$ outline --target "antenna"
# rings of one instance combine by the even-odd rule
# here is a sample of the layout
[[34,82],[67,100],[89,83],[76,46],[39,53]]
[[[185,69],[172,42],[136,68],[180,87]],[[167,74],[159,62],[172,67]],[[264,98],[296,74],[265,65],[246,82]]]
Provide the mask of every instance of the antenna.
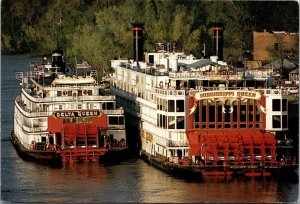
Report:
[[61,36],[62,31],[61,27],[62,21],[62,14],[60,10],[59,15],[59,21],[57,25],[58,25],[57,41],[57,48],[59,48],[59,43],[60,45],[59,38],[59,34]]

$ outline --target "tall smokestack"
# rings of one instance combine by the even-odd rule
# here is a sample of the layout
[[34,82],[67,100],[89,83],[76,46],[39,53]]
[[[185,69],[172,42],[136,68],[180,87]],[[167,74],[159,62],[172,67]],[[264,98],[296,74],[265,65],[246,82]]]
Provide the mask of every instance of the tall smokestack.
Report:
[[142,23],[132,23],[132,27],[133,26],[131,30],[133,31],[133,39],[134,51],[133,49],[134,55],[134,61],[138,62],[139,61],[143,61],[143,33],[144,27],[143,29],[144,24]]
[[224,24],[222,23],[213,23],[211,29],[214,33],[213,37],[214,39],[214,47],[215,55],[218,56],[218,57],[219,60],[223,60],[223,38]]

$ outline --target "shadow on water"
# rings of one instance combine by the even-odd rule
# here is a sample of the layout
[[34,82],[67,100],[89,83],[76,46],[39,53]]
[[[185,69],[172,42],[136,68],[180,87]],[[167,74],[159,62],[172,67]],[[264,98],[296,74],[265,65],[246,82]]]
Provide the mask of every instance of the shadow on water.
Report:
[[40,165],[45,167],[49,167],[53,169],[61,169],[63,166],[63,162],[60,160],[46,161],[48,160],[38,160],[28,156],[19,151],[17,151],[18,156],[24,161],[27,162],[33,163],[37,165]]
[[[78,165],[86,164],[90,164],[87,162],[81,161],[80,162],[68,163],[63,162],[61,159],[53,160],[39,160],[31,157],[17,150],[16,151],[18,155],[23,161],[27,162],[32,163],[53,169],[61,169],[65,167],[66,166],[79,164]],[[121,157],[115,157],[111,158],[110,156],[100,158],[99,162],[93,162],[89,163],[93,165],[94,165],[98,163],[99,166],[106,167],[114,166],[119,165],[125,162],[131,163],[135,163],[139,159],[137,155],[132,154],[126,154]]]

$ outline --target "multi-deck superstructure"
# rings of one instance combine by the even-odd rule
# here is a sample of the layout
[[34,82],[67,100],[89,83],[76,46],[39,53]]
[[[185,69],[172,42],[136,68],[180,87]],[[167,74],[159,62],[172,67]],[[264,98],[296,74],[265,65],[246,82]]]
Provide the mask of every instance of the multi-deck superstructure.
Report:
[[[272,77],[272,69],[263,69],[251,70],[234,68],[222,61],[217,61],[223,56],[213,56],[209,59],[197,59],[192,55],[187,55],[182,52],[176,52],[170,44],[156,43],[156,51],[151,53],[143,53],[143,24],[133,24],[134,60],[123,59],[111,60],[111,66],[115,71],[111,90],[117,97],[117,103],[124,107],[126,116],[133,122],[129,124],[139,130],[141,153],[147,160],[161,168],[176,172],[185,172],[185,170],[207,174],[222,174],[243,173],[247,175],[270,175],[272,171],[296,165],[296,159],[287,150],[292,147],[289,139],[284,136],[288,130],[288,109],[287,92],[280,89],[274,89]],[[214,33],[216,55],[223,55],[222,46],[223,27],[218,25],[213,27]]]
[[116,106],[115,96],[109,93],[102,84],[96,80],[96,70],[94,70],[85,62],[78,62],[73,73],[70,72],[71,68],[66,66],[63,57],[62,51],[57,50],[52,53],[52,63],[45,60],[40,63],[30,63],[30,72],[20,72],[16,73],[16,77],[20,80],[21,92],[15,99],[14,116],[14,128],[11,135],[11,139],[21,153],[27,156],[42,160],[62,160],[67,162],[88,161],[96,161],[108,152],[123,150],[128,149],[125,131],[125,127],[124,110]]

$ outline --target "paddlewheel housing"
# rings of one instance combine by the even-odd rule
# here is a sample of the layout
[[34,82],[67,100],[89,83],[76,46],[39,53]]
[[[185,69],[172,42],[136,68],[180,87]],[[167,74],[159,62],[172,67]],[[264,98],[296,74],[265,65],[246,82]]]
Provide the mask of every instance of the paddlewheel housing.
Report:
[[190,157],[195,157],[204,165],[211,165],[215,166],[220,165],[232,165],[236,166],[253,165],[272,165],[277,163],[276,158],[276,145],[275,136],[271,133],[263,132],[259,130],[228,130],[224,131],[216,130],[197,130],[188,134],[189,141],[191,146]]
[[111,147],[109,139],[106,135],[107,127],[107,117],[103,114],[99,116],[91,118],[90,122],[84,122],[78,123],[70,122],[70,120],[65,120],[62,118],[56,117],[53,115],[48,118],[48,124],[49,138],[52,138],[52,146],[61,157],[64,162],[73,162],[84,161],[88,162],[93,161],[98,161],[100,156],[104,155]]

